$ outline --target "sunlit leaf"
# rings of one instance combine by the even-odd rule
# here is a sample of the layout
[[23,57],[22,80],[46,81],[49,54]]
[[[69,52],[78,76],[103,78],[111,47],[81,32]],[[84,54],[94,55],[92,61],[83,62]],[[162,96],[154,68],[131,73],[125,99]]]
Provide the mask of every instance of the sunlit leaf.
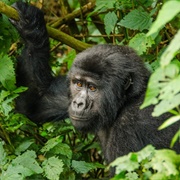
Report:
[[165,2],[165,3],[162,8],[159,12],[158,16],[156,20],[153,24],[150,30],[147,35],[148,36],[149,36],[155,33],[161,29],[164,25],[175,17],[180,11],[180,1],[176,0],[173,0],[169,1]]
[[147,48],[152,46],[153,43],[154,45],[154,39],[153,41],[151,37],[147,37],[144,33],[139,33],[135,35],[129,42],[129,46],[136,50],[136,52],[140,55],[142,55],[145,51],[146,53]]
[[48,179],[53,180],[59,180],[59,177],[60,175],[63,171],[63,165],[64,165],[62,161],[63,160],[57,159],[59,158],[52,156],[54,157],[51,157],[43,162],[42,165],[45,172],[45,175]]
[[175,123],[180,120],[180,115],[176,115],[178,116],[174,116],[165,121],[158,129],[161,130]]
[[[179,30],[176,35],[175,35],[173,39],[170,43],[167,48],[162,55],[161,58],[160,64],[163,66],[164,66],[168,65],[173,58],[174,58],[175,54],[179,49],[180,51],[180,42],[179,44],[180,40],[180,30]],[[180,5],[180,2],[179,3]]]

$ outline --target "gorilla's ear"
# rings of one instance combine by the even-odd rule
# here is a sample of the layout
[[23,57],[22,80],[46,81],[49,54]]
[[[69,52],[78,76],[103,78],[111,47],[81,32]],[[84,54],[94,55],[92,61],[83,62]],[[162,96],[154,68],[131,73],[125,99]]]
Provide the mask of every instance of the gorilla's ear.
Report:
[[125,85],[125,89],[127,92],[129,98],[130,98],[141,95],[143,93],[146,91],[148,81],[150,74],[150,72],[143,66],[139,67],[141,68],[137,68],[137,70],[133,72],[131,72],[127,79],[127,81]]
[[129,75],[125,83],[124,88],[125,90],[129,89],[129,87],[133,84],[133,80],[131,76],[132,75]]

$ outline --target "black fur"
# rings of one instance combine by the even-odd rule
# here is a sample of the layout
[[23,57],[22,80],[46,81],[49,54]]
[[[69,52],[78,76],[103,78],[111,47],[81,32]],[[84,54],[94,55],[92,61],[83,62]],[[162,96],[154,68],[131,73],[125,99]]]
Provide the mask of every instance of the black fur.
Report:
[[[152,107],[141,110],[139,108],[143,101],[148,80],[150,74],[140,59],[132,49],[123,46],[107,45],[98,45],[86,50],[82,53],[78,54],[67,77],[69,87],[67,87],[65,77],[59,77],[55,78],[51,75],[51,71],[48,63],[49,57],[49,46],[48,35],[46,30],[42,12],[36,8],[23,3],[16,3],[14,7],[20,12],[20,21],[18,22],[11,19],[11,22],[15,25],[19,32],[25,43],[25,47],[18,62],[17,74],[18,76],[18,85],[28,86],[29,90],[22,95],[17,102],[17,107],[19,111],[24,113],[35,122],[40,122],[55,119],[62,119],[68,116],[67,114],[68,110],[74,126],[78,129],[85,132],[92,132],[98,135],[106,159],[108,163],[112,161],[117,157],[126,154],[130,152],[139,150],[148,144],[152,144],[157,148],[169,148],[170,142],[173,136],[179,128],[179,123],[161,131],[156,130],[168,116],[166,115],[156,118],[151,117]],[[89,82],[95,85],[96,89],[91,92],[89,89]],[[175,149],[179,152],[180,146],[177,142]],[[83,84],[77,84],[76,75]],[[69,91],[69,99],[66,93]],[[77,106],[77,101],[80,102]],[[83,93],[80,92],[84,89]]]
[[[149,107],[145,109],[141,110],[139,108],[143,101],[148,80],[150,74],[140,59],[133,50],[125,46],[105,45],[98,45],[86,50],[78,55],[77,56],[69,73],[69,82],[74,76],[83,77],[90,77],[98,81],[98,83],[99,97],[94,98],[94,104],[96,108],[91,112],[88,113],[91,118],[91,121],[77,121],[72,119],[73,125],[78,129],[85,132],[89,131],[97,134],[101,143],[106,160],[109,162],[113,161],[117,157],[133,151],[137,151],[149,144],[153,145],[157,148],[169,148],[171,140],[173,136],[179,128],[179,123],[164,130],[160,131],[157,130],[160,125],[166,120],[168,116],[167,114],[157,118],[152,117],[151,114],[154,107]],[[125,86],[130,77],[133,79],[127,90]],[[179,153],[180,147],[177,143],[175,148]],[[70,116],[76,113],[72,111],[70,106]],[[73,92],[72,90],[70,102],[72,102],[73,97]],[[93,112],[97,110],[97,114]]]
[[16,21],[10,18],[11,23],[16,27],[24,42],[25,46],[22,52],[21,57],[18,58],[17,71],[17,86],[27,86],[28,90],[19,97],[16,102],[16,109],[20,112],[26,115],[32,120],[38,123],[49,120],[53,118],[58,119],[62,119],[68,117],[67,109],[68,107],[67,86],[66,81],[66,77],[60,76],[56,78],[52,77],[51,70],[49,64],[49,39],[45,24],[44,17],[43,13],[39,9],[22,2],[17,2],[12,6],[19,11],[20,21]]

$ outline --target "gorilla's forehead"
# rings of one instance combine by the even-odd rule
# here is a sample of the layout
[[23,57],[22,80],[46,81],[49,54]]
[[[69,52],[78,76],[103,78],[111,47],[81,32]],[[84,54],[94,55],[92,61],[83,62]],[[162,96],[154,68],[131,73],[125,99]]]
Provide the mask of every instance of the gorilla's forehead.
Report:
[[97,83],[100,82],[101,78],[102,79],[101,75],[96,72],[88,71],[85,69],[85,70],[81,68],[77,67],[72,67],[69,73],[69,77],[70,75],[72,80],[73,79],[75,78],[76,79],[90,81],[93,79],[96,80]]
[[139,60],[132,49],[128,48],[129,47],[110,45],[97,45],[84,51],[78,54],[75,59],[70,71],[71,71],[70,74],[75,74],[79,73],[83,76],[87,75],[90,77],[95,77],[98,79],[102,79],[102,77],[106,77],[106,79],[110,78],[111,77],[119,77],[125,73],[132,71],[135,66],[134,63],[135,63],[139,64]]

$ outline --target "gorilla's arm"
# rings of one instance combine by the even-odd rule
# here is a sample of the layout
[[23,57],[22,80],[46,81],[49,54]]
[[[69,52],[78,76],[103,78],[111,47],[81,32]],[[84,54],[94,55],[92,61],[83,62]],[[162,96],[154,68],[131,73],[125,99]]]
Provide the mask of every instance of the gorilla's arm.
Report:
[[49,39],[45,24],[43,13],[38,9],[32,6],[27,5],[26,3],[18,2],[12,6],[19,12],[20,20],[16,21],[10,18],[11,23],[16,27],[20,35],[24,41],[25,46],[20,57],[19,56],[17,67],[17,86],[27,86],[28,90],[20,96],[17,100],[17,110],[22,113],[26,114],[32,121],[39,122],[49,120],[53,118],[59,118],[61,119],[67,117],[67,106],[68,106],[66,93],[67,89],[65,79],[65,77],[61,77],[55,78],[52,76],[51,71],[49,64]]

